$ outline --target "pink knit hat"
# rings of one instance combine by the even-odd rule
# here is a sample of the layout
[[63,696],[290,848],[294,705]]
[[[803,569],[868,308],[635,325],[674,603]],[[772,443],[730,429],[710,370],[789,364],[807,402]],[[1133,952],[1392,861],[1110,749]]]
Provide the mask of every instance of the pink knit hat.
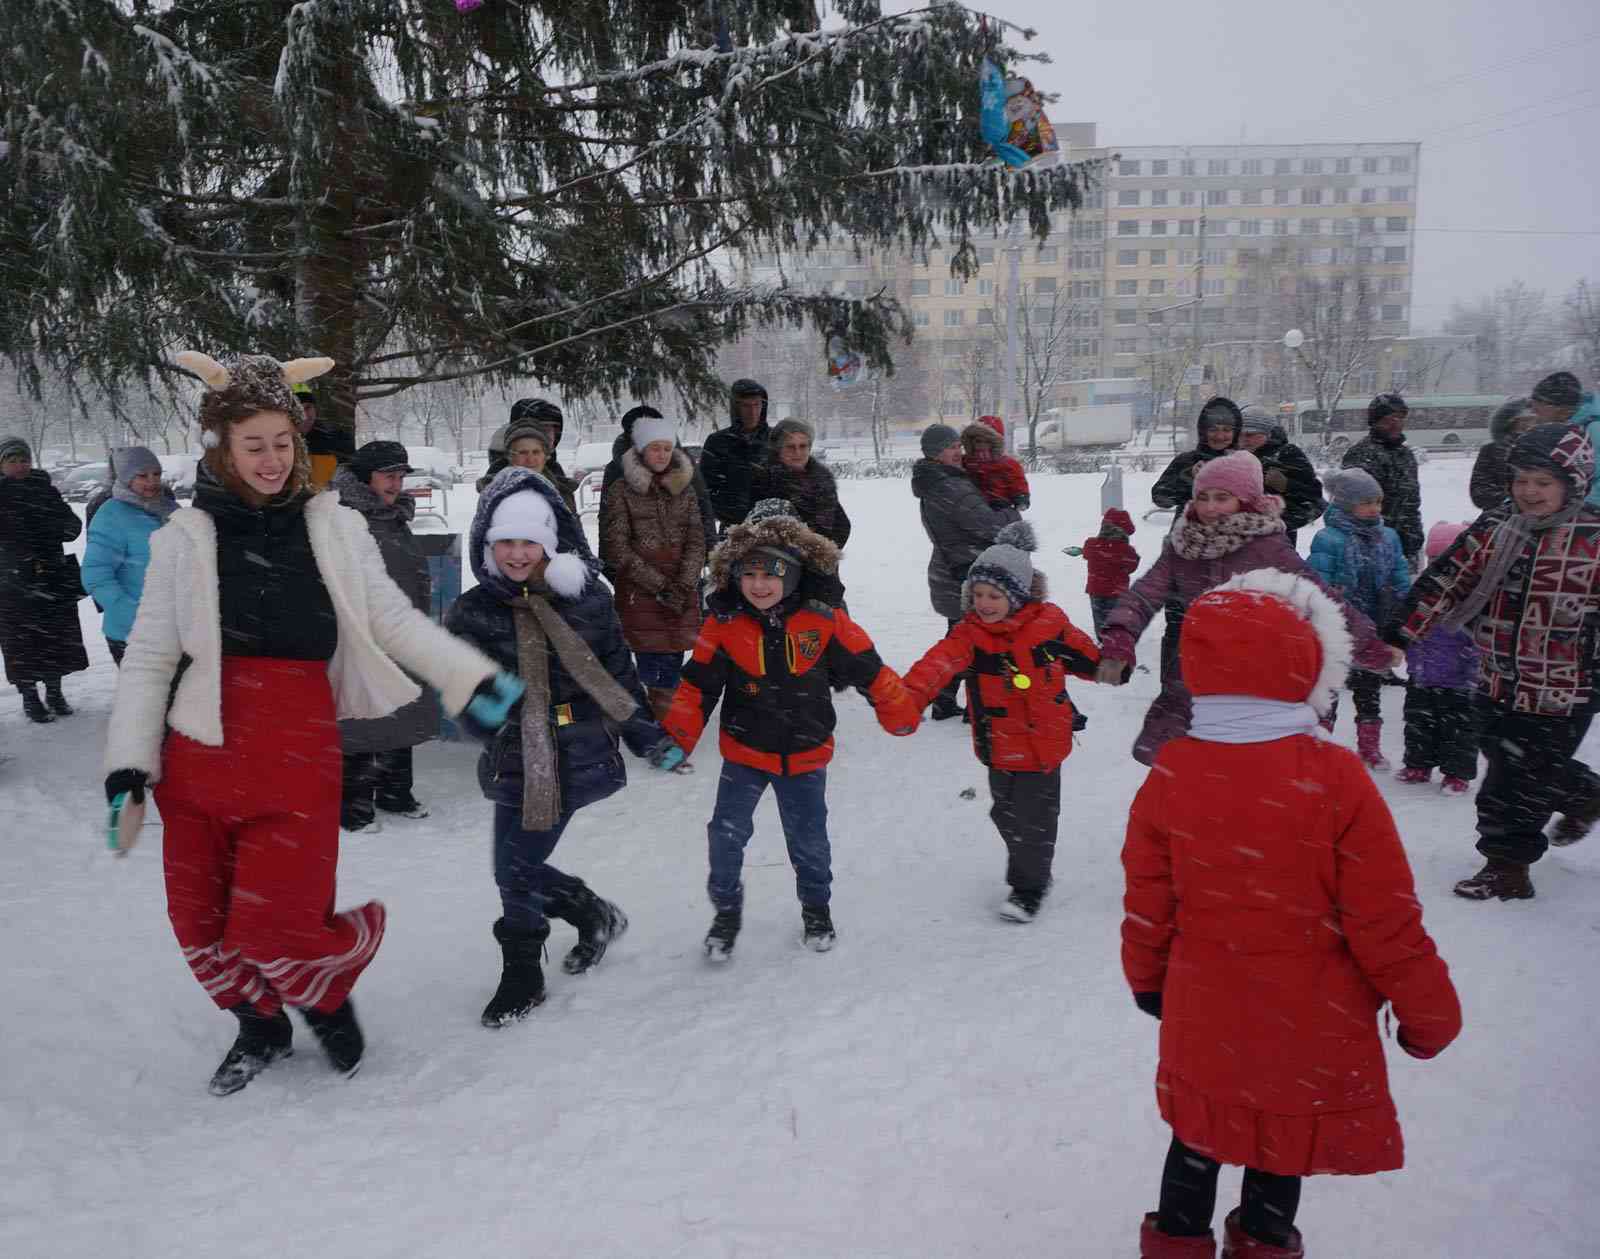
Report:
[[1456,539],[1468,526],[1464,523],[1443,521],[1435,524],[1429,531],[1424,548],[1426,556],[1430,561],[1436,559],[1453,544]]
[[1282,499],[1264,492],[1262,465],[1255,455],[1247,451],[1236,451],[1212,459],[1202,464],[1196,474],[1193,487],[1196,494],[1206,489],[1227,491],[1239,499],[1245,511],[1273,514],[1281,514],[1284,505]]

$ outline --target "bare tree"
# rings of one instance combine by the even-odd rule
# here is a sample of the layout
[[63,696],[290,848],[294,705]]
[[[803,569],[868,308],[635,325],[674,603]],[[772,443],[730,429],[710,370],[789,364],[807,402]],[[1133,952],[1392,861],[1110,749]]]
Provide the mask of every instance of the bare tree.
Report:
[[1069,362],[1066,352],[1070,332],[1083,305],[1066,299],[1059,284],[1046,294],[1034,293],[1030,285],[1022,284],[1017,308],[1019,338],[1018,385],[1027,429],[1029,457],[1037,456],[1037,430],[1040,419],[1060,382],[1066,378]]
[[1374,310],[1375,293],[1370,279],[1361,267],[1355,265],[1320,277],[1303,271],[1292,277],[1293,291],[1287,298],[1287,309],[1293,325],[1305,338],[1292,352],[1309,381],[1318,414],[1326,427],[1353,378],[1373,363],[1376,344]]
[[1563,335],[1556,314],[1542,291],[1530,289],[1519,280],[1469,304],[1456,303],[1444,324],[1445,332],[1472,338],[1478,361],[1478,389],[1484,393],[1525,392],[1536,376],[1553,364]]
[[1587,279],[1580,279],[1564,300],[1565,330],[1572,342],[1588,384],[1593,388],[1600,380],[1600,294],[1595,283]]
[[988,413],[986,404],[993,402],[995,345],[992,336],[974,336],[963,340],[958,359],[959,388],[957,394],[968,413],[968,422],[975,422],[980,415]]

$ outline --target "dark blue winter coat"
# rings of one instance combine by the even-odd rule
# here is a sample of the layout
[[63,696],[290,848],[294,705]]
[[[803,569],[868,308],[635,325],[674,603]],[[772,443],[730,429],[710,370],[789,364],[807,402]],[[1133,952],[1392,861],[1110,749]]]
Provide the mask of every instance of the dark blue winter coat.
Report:
[[[636,700],[640,709],[618,728],[565,669],[553,649],[549,656],[551,723],[555,730],[563,811],[568,813],[610,796],[627,783],[626,769],[618,748],[619,734],[634,754],[645,757],[668,738],[651,716],[611,598],[578,519],[566,508],[555,486],[526,468],[507,468],[494,479],[480,498],[468,537],[469,561],[479,584],[459,597],[445,613],[444,624],[449,631],[471,641],[513,675],[519,672],[511,584],[484,567],[486,536],[496,506],[511,494],[531,489],[549,500],[557,521],[559,551],[580,555],[590,573],[590,581],[576,599],[547,596],[560,615],[580,636],[605,668]],[[499,733],[488,743],[478,762],[479,783],[486,797],[496,803],[520,808],[523,786],[520,700]]]

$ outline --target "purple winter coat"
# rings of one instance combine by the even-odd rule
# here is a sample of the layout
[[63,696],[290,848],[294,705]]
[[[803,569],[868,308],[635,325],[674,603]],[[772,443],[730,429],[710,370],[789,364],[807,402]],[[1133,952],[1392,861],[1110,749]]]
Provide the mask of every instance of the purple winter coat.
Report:
[[1408,677],[1415,687],[1472,690],[1476,688],[1479,678],[1481,656],[1468,631],[1438,628],[1430,631],[1411,644],[1406,651]]
[[[1259,569],[1273,569],[1302,575],[1314,582],[1342,607],[1355,650],[1355,664],[1367,669],[1386,670],[1390,664],[1390,650],[1377,638],[1373,623],[1320,578],[1290,544],[1283,532],[1254,537],[1232,552],[1216,558],[1187,559],[1177,553],[1168,537],[1156,562],[1121,596],[1108,618],[1101,639],[1102,657],[1134,663],[1136,642],[1154,616],[1169,600],[1186,607],[1197,597],[1234,576]],[[1163,662],[1162,690],[1148,712],[1132,751],[1135,759],[1149,766],[1164,743],[1188,733],[1193,704],[1179,673],[1177,652]]]

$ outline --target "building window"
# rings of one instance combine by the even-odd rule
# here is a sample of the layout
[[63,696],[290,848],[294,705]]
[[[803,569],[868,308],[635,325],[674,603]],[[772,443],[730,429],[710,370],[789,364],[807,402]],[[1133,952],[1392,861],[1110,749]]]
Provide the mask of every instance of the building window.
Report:
[[1386,293],[1399,293],[1405,291],[1405,277],[1396,275],[1383,276],[1382,291]]
[[1118,338],[1113,341],[1113,352],[1119,354],[1136,354],[1138,344],[1136,338]]
[[1200,315],[1202,323],[1213,324],[1220,324],[1224,322],[1225,310],[1220,307],[1210,307],[1201,309]]
[[1278,236],[1288,235],[1289,220],[1284,218],[1272,219],[1272,234]]
[[1385,230],[1391,232],[1406,232],[1409,227],[1409,219],[1405,217],[1386,217]]
[[1398,322],[1404,319],[1404,306],[1386,304],[1381,307],[1381,321],[1386,322]]
[[1207,175],[1212,176],[1226,176],[1229,172],[1229,159],[1209,159],[1207,163]]
[[945,278],[943,288],[944,295],[948,297],[955,296],[961,296],[963,292],[963,283],[960,279],[954,278]]
[[1102,221],[1094,220],[1079,220],[1072,223],[1069,234],[1072,240],[1097,240],[1102,239],[1104,232],[1104,226]]
[[1054,294],[1057,290],[1057,281],[1055,277],[1037,277],[1032,282],[1035,294]]
[[1137,160],[1124,160],[1119,163],[1119,175],[1126,177],[1134,177],[1141,175],[1141,162]]
[[1180,175],[1192,177],[1197,173],[1197,162],[1191,159],[1185,159],[1180,162]]
[[1167,263],[1167,249],[1149,251],[1149,265],[1154,266],[1165,266]]
[[1038,248],[1037,253],[1037,261],[1043,263],[1055,263],[1058,259],[1058,252],[1057,247],[1045,245]]
[[1378,173],[1379,165],[1378,159],[1374,157],[1367,157],[1362,160],[1362,172],[1365,174],[1374,174]]
[[1259,250],[1252,248],[1238,250],[1237,261],[1238,265],[1243,266],[1254,266],[1259,260]]
[[1069,258],[1069,268],[1077,270],[1099,270],[1103,264],[1103,251],[1096,249],[1080,249],[1071,251]]
[[1244,278],[1238,281],[1235,290],[1236,294],[1243,296],[1250,295],[1255,295],[1258,291],[1257,283],[1254,279]]
[[1138,320],[1138,311],[1131,309],[1119,309],[1114,312],[1113,321],[1116,325],[1126,326],[1136,324]]
[[1188,249],[1179,251],[1178,260],[1178,265],[1185,267],[1189,267],[1195,264],[1199,256],[1197,250]]
[[1240,222],[1240,235],[1261,235],[1261,220],[1255,219],[1242,219]]
[[1396,173],[1410,173],[1412,168],[1411,159],[1408,157],[1396,156],[1390,158],[1389,172],[1393,174]]
[[1245,159],[1242,163],[1242,174],[1249,176],[1260,176],[1263,172],[1262,168],[1264,163],[1259,159]]
[[1118,266],[1136,266],[1138,263],[1138,250],[1119,250],[1116,255],[1116,261]]
[[1334,204],[1349,204],[1349,189],[1340,187],[1333,190],[1333,195],[1332,199]]
[[1192,206],[1197,204],[1197,198],[1194,190],[1180,190],[1180,204],[1184,206]]
[[1136,377],[1137,367],[1114,367],[1112,370],[1112,379],[1132,380]]
[[1361,189],[1360,200],[1362,204],[1374,204],[1377,200],[1377,189],[1369,187]]
[[1352,163],[1351,158],[1337,158],[1335,164],[1335,173],[1342,175],[1350,174]]
[[1207,296],[1219,296],[1224,295],[1226,281],[1222,278],[1206,278],[1203,283],[1203,293]]
[[1226,190],[1218,189],[1210,189],[1205,192],[1205,203],[1209,206],[1225,206],[1228,202],[1228,195]]
[[1259,321],[1259,309],[1254,307],[1240,307],[1235,310],[1235,321],[1242,325],[1253,325]]
[[929,312],[925,310],[918,310],[913,313],[913,322],[915,327],[925,327],[929,325]]
[[1085,194],[1082,208],[1090,210],[1103,210],[1105,206],[1105,194],[1101,187]]
[[980,296],[992,296],[994,292],[994,281],[990,279],[980,279],[978,282],[978,292]]
[[1153,206],[1165,206],[1169,204],[1169,190],[1163,189],[1153,189],[1151,192],[1151,199],[1150,204]]
[[1388,199],[1392,202],[1402,203],[1410,201],[1411,193],[1411,189],[1408,187],[1391,187],[1388,191]]
[[1176,288],[1176,295],[1186,297],[1192,295],[1193,287],[1193,283],[1189,278],[1179,279]]
[[1273,204],[1281,206],[1291,204],[1291,189],[1281,187],[1274,189],[1274,195]]
[[910,295],[914,297],[923,296],[928,296],[930,293],[930,281],[925,279],[915,279],[910,282]]
[[1169,164],[1167,160],[1152,160],[1151,165],[1151,176],[1164,176],[1168,174],[1168,168]]
[[1194,220],[1190,219],[1178,220],[1178,234],[1187,236],[1195,234],[1196,228],[1196,224]]
[[1069,297],[1076,299],[1099,299],[1102,295],[1102,282],[1097,280],[1093,281],[1070,281],[1068,288]]
[[1164,324],[1165,311],[1156,310],[1148,312],[1147,317],[1147,323],[1153,326]]
[[1319,188],[1305,188],[1301,190],[1301,205],[1318,205],[1322,204],[1322,190]]
[[1225,266],[1227,262],[1227,251],[1222,249],[1209,249],[1204,252],[1204,260],[1207,266]]
[[1167,235],[1168,226],[1166,220],[1152,220],[1150,226],[1150,233],[1152,236]]
[[1166,291],[1166,283],[1165,279],[1151,279],[1148,283],[1148,293],[1153,296],[1157,296],[1164,295]]
[[1250,188],[1242,191],[1241,198],[1241,204],[1249,206],[1253,205],[1258,206],[1262,204],[1262,190],[1258,188]]
[[1356,229],[1356,220],[1346,217],[1335,220],[1335,232],[1339,235],[1349,235],[1354,233]]
[[1287,175],[1292,173],[1292,164],[1291,159],[1285,158],[1279,158],[1274,160],[1274,175]]
[[1121,237],[1136,236],[1140,235],[1140,223],[1136,220],[1122,220],[1117,223],[1117,236]]
[[1138,281],[1130,279],[1128,280],[1118,280],[1115,284],[1115,292],[1117,296],[1133,296],[1137,295]]
[[1140,205],[1141,197],[1140,189],[1122,189],[1117,192],[1117,205],[1123,207]]
[[1369,246],[1363,246],[1357,248],[1357,262],[1360,264],[1370,264],[1373,260],[1374,250]]
[[944,311],[943,318],[944,327],[955,327],[962,326],[964,322],[964,311],[960,309],[949,309]]
[[980,308],[977,312],[976,323],[980,326],[988,326],[993,324],[994,320],[994,313],[992,309],[988,308]]
[[1383,262],[1388,263],[1404,263],[1407,258],[1407,246],[1385,246],[1383,253]]
[[1322,174],[1322,163],[1321,159],[1313,158],[1308,158],[1303,160],[1302,169],[1303,174]]
[[995,249],[992,247],[981,247],[977,250],[978,260],[980,265],[990,265],[994,263],[995,259]]

